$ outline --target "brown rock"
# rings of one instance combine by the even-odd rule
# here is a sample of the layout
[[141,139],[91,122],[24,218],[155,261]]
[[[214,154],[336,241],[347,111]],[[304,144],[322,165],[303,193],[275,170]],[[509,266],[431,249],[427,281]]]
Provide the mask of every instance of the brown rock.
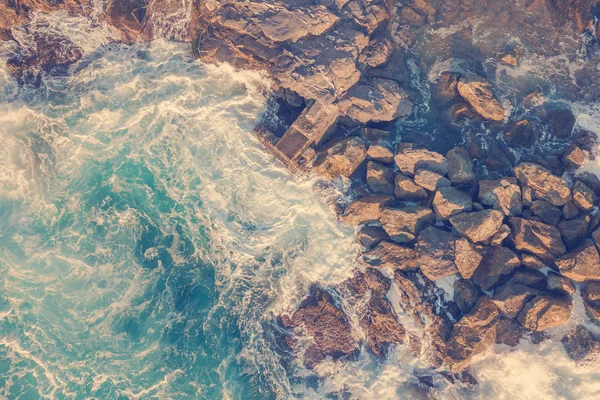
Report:
[[600,342],[596,336],[588,329],[582,325],[578,325],[576,328],[564,336],[561,341],[562,342],[566,352],[571,359],[578,361],[596,361],[600,356]]
[[552,260],[556,257],[563,255],[566,250],[565,246],[561,238],[560,232],[555,227],[538,222],[530,221],[520,218],[511,218],[509,222],[511,228],[516,249],[522,251],[532,254],[544,260]]
[[343,223],[356,226],[362,223],[375,222],[378,220],[383,208],[393,202],[393,197],[386,195],[371,195],[353,201],[346,209],[344,213],[340,218]]
[[333,179],[339,176],[350,177],[358,167],[366,159],[366,147],[362,138],[355,136],[332,141],[322,150],[318,152],[317,157],[313,165],[313,169],[320,175]]
[[520,258],[521,260],[521,264],[525,267],[536,270],[539,270],[544,268],[547,267],[545,263],[541,260],[535,256],[526,253],[522,253]]
[[508,283],[515,285],[525,285],[529,287],[542,290],[546,288],[547,284],[547,280],[545,275],[541,272],[534,270],[520,268],[516,270],[514,275],[509,279]]
[[495,209],[501,211],[508,216],[515,216],[520,215],[522,211],[521,190],[517,183],[516,177],[515,179],[510,177],[497,180],[483,180],[479,182],[479,199],[482,204],[493,207]]
[[538,290],[521,284],[514,284],[508,281],[507,283],[497,288],[492,299],[502,314],[508,318],[516,318],[524,305],[540,293]]
[[475,182],[475,175],[473,171],[473,164],[472,159],[468,151],[461,147],[454,147],[447,153],[446,157],[448,161],[448,176],[453,185],[469,184]]
[[475,243],[484,242],[491,238],[499,229],[502,225],[503,215],[500,211],[492,210],[486,210],[477,212],[459,214],[451,217],[450,222],[459,234],[466,237]]
[[395,188],[394,192],[397,199],[401,200],[410,201],[421,201],[427,198],[427,193],[425,189],[418,185],[414,183],[412,179],[405,176],[400,173],[397,173],[395,179]]
[[393,241],[400,243],[408,243],[416,239],[416,237],[421,231],[435,222],[435,217],[432,211],[428,208],[415,206],[402,209],[385,208],[380,215],[380,221],[382,226]]
[[562,211],[563,215],[566,220],[570,220],[575,218],[580,214],[579,210],[576,206],[573,201],[570,201],[564,205]]
[[512,124],[506,131],[504,134],[504,138],[507,143],[513,146],[521,148],[530,148],[534,144],[536,137],[535,132],[528,120],[522,120]]
[[431,280],[435,280],[458,273],[457,267],[454,262],[455,256],[454,252],[455,242],[458,238],[455,234],[431,226],[420,232],[416,246],[416,250],[420,267],[424,275]]
[[562,157],[562,162],[564,166],[568,169],[577,169],[581,167],[588,160],[587,156],[583,150],[575,144],[572,144],[566,148],[564,153]]
[[389,144],[384,141],[380,140],[375,142],[370,145],[367,151],[367,160],[375,161],[386,164],[394,163],[394,157],[393,152]]
[[415,183],[424,188],[432,192],[442,187],[451,186],[451,182],[446,178],[442,175],[432,171],[425,169],[417,169],[415,172],[414,179]]
[[467,279],[460,279],[455,281],[453,286],[454,292],[454,301],[460,309],[463,314],[468,314],[476,303],[478,299],[481,295],[481,292],[477,286],[471,281]]
[[547,277],[547,290],[562,293],[568,295],[574,295],[576,290],[575,286],[572,281],[568,278],[555,273],[549,273]]
[[534,215],[540,218],[543,223],[550,225],[556,225],[560,220],[562,216],[562,212],[559,208],[554,206],[547,202],[542,200],[534,200],[530,208]]
[[489,241],[489,245],[496,246],[501,246],[505,239],[509,237],[511,233],[510,227],[508,225],[504,224],[503,224],[498,231],[492,237]]
[[506,318],[501,318],[497,326],[496,331],[496,344],[504,344],[513,347],[517,346],[528,331],[524,327],[514,320]]
[[386,241],[382,241],[372,250],[364,254],[363,255],[363,261],[368,264],[380,268],[389,268],[403,270],[413,270],[418,267],[417,258],[417,254],[413,249],[397,245]]
[[562,206],[571,200],[571,192],[569,186],[562,178],[555,176],[546,168],[534,163],[522,163],[513,169],[515,174],[523,189],[525,186],[531,191],[533,198],[547,201],[551,204],[557,206]]
[[386,166],[380,163],[370,161],[367,163],[366,182],[370,192],[373,193],[390,194],[390,195],[394,193],[394,174],[392,168]]
[[561,274],[577,282],[583,282],[589,280],[600,280],[600,257],[597,249],[592,241],[586,240],[580,247],[572,251],[557,259],[555,262],[559,269]]
[[573,303],[571,298],[567,296],[558,296],[540,295],[528,302],[519,314],[517,320],[526,328],[536,331],[542,331],[552,327],[560,326],[566,323],[570,317],[571,311],[573,307]]
[[566,245],[568,249],[572,249],[578,246],[587,237],[588,233],[588,228],[590,220],[589,215],[585,215],[578,218],[571,220],[566,221],[562,221],[558,224],[558,228],[561,234],[563,241]]
[[583,211],[588,212],[592,210],[594,206],[595,196],[594,192],[586,185],[580,181],[577,181],[574,186],[572,191],[573,193],[573,201],[576,206]]
[[365,78],[350,88],[338,103],[340,109],[346,116],[359,123],[364,124],[373,121],[377,122],[386,121],[391,121],[397,118],[409,115],[412,111],[412,103],[408,98],[408,94],[396,81],[388,79],[372,78]]
[[459,94],[471,105],[476,112],[484,118],[496,121],[503,121],[505,117],[505,110],[495,97],[493,94],[491,85],[482,78],[473,74],[466,74],[468,75],[463,75],[459,78],[458,87]]
[[545,118],[548,122],[550,127],[550,132],[553,136],[557,138],[562,139],[566,138],[570,136],[573,130],[576,120],[576,119],[571,110],[558,108],[559,109],[551,109],[547,107],[545,114]]
[[362,246],[368,250],[372,249],[376,245],[387,238],[387,234],[385,232],[382,227],[376,226],[361,226],[357,234],[357,240]]
[[489,248],[484,255],[480,264],[473,274],[471,279],[480,287],[485,290],[489,290],[501,282],[502,279],[510,274],[520,266],[520,260],[512,251],[507,248],[494,246]]
[[444,175],[448,173],[448,160],[440,154],[438,153],[422,149],[416,149],[408,145],[403,144],[398,146],[398,152],[395,158],[396,164],[404,175],[410,176],[414,176],[417,169],[426,169]]
[[468,240],[463,238],[461,238],[455,241],[455,258],[454,262],[463,278],[470,279],[482,260],[481,249],[478,248]]
[[361,321],[361,325],[366,328],[367,336],[367,342],[369,350],[378,357],[384,356],[387,349],[394,344],[400,344],[404,342],[406,334],[406,330],[398,321],[397,316],[390,304],[384,296],[375,296],[370,299],[368,312],[364,316]]
[[433,199],[433,208],[437,216],[441,219],[447,219],[452,216],[464,212],[470,212],[473,208],[472,198],[467,194],[452,187],[441,187],[436,193]]
[[600,324],[600,282],[588,282],[582,287],[581,292],[582,297],[585,309],[587,315],[591,320],[597,324]]

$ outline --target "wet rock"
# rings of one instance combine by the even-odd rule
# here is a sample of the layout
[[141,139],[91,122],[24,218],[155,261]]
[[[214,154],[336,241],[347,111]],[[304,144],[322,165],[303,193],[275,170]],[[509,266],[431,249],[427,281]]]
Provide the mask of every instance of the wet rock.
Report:
[[520,218],[511,218],[509,222],[512,231],[514,243],[517,250],[527,252],[534,255],[543,260],[552,260],[557,257],[562,255],[566,252],[566,248],[562,240],[560,232],[554,227],[540,222],[530,221]]
[[515,216],[520,215],[522,211],[521,190],[517,183],[516,178],[509,178],[511,177],[497,180],[483,180],[479,182],[479,192],[478,197],[480,202],[484,205],[490,206],[497,210],[501,211],[508,216]]
[[390,195],[394,193],[394,174],[392,168],[386,166],[380,163],[370,161],[367,163],[366,182],[370,192],[373,193],[390,194]]
[[490,238],[489,243],[485,243],[494,246],[501,246],[505,239],[506,239],[510,236],[511,232],[509,225],[503,224],[497,232]]
[[460,279],[455,281],[453,286],[454,290],[454,301],[460,309],[463,314],[468,314],[476,303],[478,299],[482,294],[478,287],[471,281],[467,279]]
[[576,120],[576,119],[571,110],[567,109],[550,107],[546,107],[543,117],[549,124],[550,132],[555,138],[564,139],[570,136],[573,130]]
[[455,241],[455,258],[454,262],[458,270],[463,278],[468,279],[471,277],[483,258],[481,254],[482,250],[473,244],[469,240],[462,238]]
[[398,146],[398,152],[395,158],[395,163],[403,174],[412,177],[418,169],[424,169],[435,172],[441,175],[444,175],[448,173],[448,160],[440,154],[438,153],[423,149],[416,149],[409,145],[402,144]]
[[565,149],[561,160],[564,166],[568,169],[577,169],[581,167],[588,160],[586,154],[581,148],[574,144],[572,144]]
[[574,186],[572,191],[573,193],[573,201],[576,206],[581,210],[587,212],[592,210],[594,206],[595,196],[594,192],[586,185],[580,181],[577,181]]
[[348,279],[344,284],[345,287],[354,298],[363,298],[370,291],[372,296],[385,296],[391,288],[391,279],[386,277],[377,269],[369,267],[363,272],[357,271],[352,278]]
[[578,325],[576,328],[564,336],[561,341],[568,356],[572,359],[578,361],[596,361],[600,356],[600,342],[596,336],[588,329],[582,325]]
[[530,148],[534,143],[536,139],[535,132],[528,120],[522,120],[512,124],[507,130],[504,134],[504,138],[507,143],[513,146],[521,148]]
[[496,327],[500,320],[499,312],[497,308],[488,296],[482,296],[478,301],[471,313],[464,317],[454,325],[451,335],[446,345],[444,361],[452,373],[457,373],[462,371],[468,367],[473,357],[486,351],[493,346],[496,336]]
[[600,178],[598,178],[598,176],[593,173],[584,171],[585,172],[579,172],[576,176],[576,178],[587,185],[587,186],[593,190],[596,195],[600,195]]
[[333,141],[322,150],[318,152],[316,159],[313,165],[313,169],[320,175],[333,179],[339,176],[350,177],[366,157],[366,147],[362,138],[354,136]]
[[501,318],[496,328],[496,337],[495,344],[504,344],[512,347],[516,347],[520,342],[521,339],[526,335],[527,331],[524,327],[514,320],[506,318]]
[[390,205],[393,201],[393,197],[386,195],[371,195],[355,200],[349,204],[344,213],[340,218],[344,223],[355,226],[363,223],[374,222],[378,221],[379,217],[385,206]]
[[588,228],[590,220],[589,215],[585,215],[578,218],[571,220],[566,220],[562,221],[558,224],[558,228],[561,234],[563,241],[567,247],[567,249],[573,249],[584,241],[588,234]]
[[519,314],[517,319],[520,324],[529,329],[536,331],[542,331],[552,327],[560,326],[564,324],[569,320],[573,305],[572,299],[567,296],[559,296],[539,295],[525,305]]
[[475,175],[473,171],[473,164],[472,159],[468,151],[461,147],[454,147],[447,153],[446,157],[448,161],[448,176],[453,185],[458,185],[469,184],[475,182]]
[[562,216],[562,212],[559,208],[554,206],[547,202],[542,200],[534,200],[530,208],[534,215],[540,218],[543,223],[550,225],[556,225],[560,220]]
[[566,220],[570,220],[575,218],[580,214],[579,210],[571,200],[570,202],[569,202],[563,206],[562,212],[563,216]]
[[471,105],[476,112],[484,118],[496,121],[503,121],[505,117],[505,110],[494,96],[491,85],[481,77],[473,74],[466,74],[459,77],[458,88],[459,94]]
[[375,246],[382,241],[387,239],[387,235],[382,227],[376,226],[362,226],[359,230],[357,234],[357,240],[362,246],[368,250],[372,249]]
[[376,141],[370,145],[367,151],[367,160],[375,161],[386,164],[394,163],[394,155],[392,150],[390,146],[387,142],[383,141]]
[[441,187],[436,193],[433,199],[433,208],[437,216],[441,219],[447,219],[462,212],[470,212],[473,208],[472,198],[467,194],[452,187]]
[[600,282],[593,281],[589,282],[582,286],[581,293],[585,309],[587,315],[591,320],[597,324],[600,324]]
[[360,131],[360,136],[365,140],[370,143],[375,145],[380,144],[384,146],[389,144],[391,137],[391,133],[388,131],[370,127],[363,127]]
[[450,181],[442,175],[436,172],[425,169],[417,169],[415,172],[414,179],[415,183],[424,188],[432,192],[442,187],[447,187],[451,185]]
[[394,192],[398,200],[413,201],[421,201],[427,199],[427,194],[426,190],[422,187],[416,184],[412,179],[405,176],[400,173],[397,173],[395,179],[395,187]]
[[375,266],[379,268],[387,268],[403,270],[413,270],[418,267],[417,256],[415,250],[386,241],[382,241],[372,250],[363,255],[363,261],[369,265]]
[[369,303],[369,309],[361,321],[361,325],[366,328],[367,336],[367,342],[369,350],[378,357],[384,356],[387,349],[394,344],[400,344],[404,342],[406,335],[406,330],[398,321],[397,316],[390,304],[384,296],[374,296]]
[[507,281],[507,283],[497,288],[494,293],[492,299],[502,314],[503,315],[508,318],[516,318],[519,313],[525,304],[534,298],[535,296],[540,294],[539,290],[520,284],[513,284]]
[[385,208],[380,215],[380,221],[382,226],[393,241],[400,243],[408,243],[416,239],[416,237],[421,231],[435,222],[435,217],[430,208],[416,206],[401,209]]
[[527,187],[531,192],[533,199],[544,200],[555,206],[562,206],[571,200],[571,192],[567,183],[561,178],[554,175],[546,168],[534,163],[522,163],[514,168],[514,172],[523,189]]
[[441,73],[439,77],[433,82],[432,87],[432,95],[435,101],[440,105],[445,105],[455,100],[460,96],[457,89],[459,77],[459,75],[446,71]]
[[574,295],[576,290],[575,286],[572,281],[568,278],[555,273],[549,273],[547,277],[547,290],[562,293],[568,295]]
[[428,279],[435,280],[458,273],[457,267],[454,262],[455,256],[454,252],[455,242],[458,238],[455,234],[431,226],[420,232],[416,246],[416,250],[421,271]]
[[572,251],[557,259],[555,262],[559,269],[561,274],[570,279],[576,282],[583,282],[589,280],[600,280],[600,257],[597,249],[593,242],[587,239],[580,247]]
[[498,284],[520,266],[520,261],[516,254],[507,248],[494,246],[488,249],[483,256],[479,266],[474,272],[471,278],[478,286],[485,290],[489,290]]
[[473,243],[484,242],[491,238],[499,229],[502,225],[503,215],[500,211],[492,210],[485,210],[483,211],[460,214],[450,217],[450,222],[459,234],[470,239]]

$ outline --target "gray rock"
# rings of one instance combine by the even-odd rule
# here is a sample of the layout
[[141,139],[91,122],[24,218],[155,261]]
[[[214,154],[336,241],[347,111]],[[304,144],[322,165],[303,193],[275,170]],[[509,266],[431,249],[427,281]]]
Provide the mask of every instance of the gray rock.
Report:
[[437,216],[441,219],[447,219],[452,216],[464,212],[470,212],[473,208],[472,198],[467,194],[452,187],[441,187],[436,193],[433,199],[433,208]]
[[557,257],[562,255],[566,252],[566,248],[563,242],[559,231],[555,227],[538,222],[526,220],[522,218],[511,218],[509,222],[511,228],[516,249],[522,251],[532,254],[543,260],[552,260]]
[[414,179],[415,183],[424,188],[432,192],[442,187],[446,187],[451,186],[451,182],[446,178],[442,175],[436,172],[425,169],[417,169],[415,172]]
[[343,223],[356,226],[362,223],[374,222],[378,221],[383,208],[393,202],[393,197],[388,195],[371,195],[355,200],[349,204],[344,213],[340,218]]
[[415,270],[418,266],[417,255],[414,249],[409,248],[385,241],[381,241],[373,250],[363,254],[363,260],[366,264],[380,268],[386,268],[404,270]]
[[421,201],[426,199],[428,195],[426,190],[422,187],[416,184],[412,179],[405,176],[400,173],[397,173],[395,179],[395,188],[394,192],[397,199],[401,200],[410,201]]
[[496,121],[503,121],[505,117],[505,110],[499,102],[494,96],[491,85],[481,77],[473,74],[466,74],[459,77],[458,88],[459,93],[471,106],[476,112],[484,118]]
[[482,259],[482,249],[477,247],[468,240],[463,238],[461,238],[455,241],[455,258],[454,262],[458,270],[463,278],[468,279],[471,277],[479,265]]
[[412,207],[407,207],[402,209],[386,208],[381,212],[380,221],[382,226],[393,241],[400,243],[408,243],[416,239],[417,235],[424,229],[431,225],[435,222],[435,217],[431,209],[423,207],[416,206]]
[[423,149],[417,149],[407,145],[403,144],[398,146],[398,151],[395,157],[395,163],[403,174],[409,176],[414,176],[417,169],[426,169],[444,175],[448,173],[448,160],[440,154],[438,153]]
[[587,239],[580,247],[555,260],[555,262],[559,269],[561,274],[574,281],[579,282],[583,282],[589,280],[600,280],[600,257],[597,249],[593,242]]
[[529,329],[536,331],[542,331],[552,327],[560,326],[564,324],[569,320],[573,306],[572,299],[568,296],[559,296],[539,295],[525,305],[519,314],[517,319],[520,324]]
[[318,152],[316,159],[313,165],[313,169],[320,175],[333,179],[339,176],[350,177],[366,157],[366,147],[362,138],[354,136],[333,141],[322,150]]
[[367,187],[371,193],[392,194],[394,193],[394,172],[391,168],[377,162],[369,161],[367,164],[366,179]]
[[454,147],[447,153],[446,157],[448,161],[448,176],[453,185],[469,184],[475,182],[475,175],[473,171],[473,164],[471,156],[466,149],[459,147]]
[[499,211],[495,210],[486,210],[478,212],[464,213],[450,217],[450,222],[459,234],[469,239],[475,243],[481,242],[482,243],[489,239],[499,230],[503,223],[503,219],[504,215]]
[[517,183],[516,178],[509,177],[496,180],[483,180],[479,182],[479,193],[478,197],[481,203],[485,205],[490,206],[497,210],[502,211],[507,216],[515,216],[520,215],[522,211],[521,190]]
[[571,192],[567,182],[563,179],[552,174],[548,169],[537,164],[524,162],[514,168],[514,172],[523,189],[527,187],[531,192],[533,199],[537,199],[544,200],[555,206],[562,206],[571,200]]
[[509,275],[520,266],[520,261],[516,254],[507,248],[494,246],[489,248],[485,253],[478,267],[473,274],[471,278],[478,286],[485,290],[489,290],[496,286],[504,278]]
[[459,238],[454,234],[431,226],[420,232],[417,243],[415,248],[417,253],[419,263],[421,270],[426,277],[434,281],[444,277],[456,274],[458,271],[454,262],[455,258],[454,250],[455,248],[455,241]]

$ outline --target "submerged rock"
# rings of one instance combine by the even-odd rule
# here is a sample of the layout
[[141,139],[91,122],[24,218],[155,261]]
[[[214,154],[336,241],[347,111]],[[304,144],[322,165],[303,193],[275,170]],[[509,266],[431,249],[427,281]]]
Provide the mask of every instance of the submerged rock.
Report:
[[467,74],[460,77],[458,83],[458,92],[473,108],[476,112],[484,118],[496,121],[503,121],[505,117],[505,110],[493,94],[492,87],[489,83],[479,76],[472,74]]
[[364,141],[359,137],[354,136],[333,141],[322,150],[318,152],[317,156],[313,165],[313,169],[320,175],[333,179],[339,176],[350,177],[366,157],[366,147]]

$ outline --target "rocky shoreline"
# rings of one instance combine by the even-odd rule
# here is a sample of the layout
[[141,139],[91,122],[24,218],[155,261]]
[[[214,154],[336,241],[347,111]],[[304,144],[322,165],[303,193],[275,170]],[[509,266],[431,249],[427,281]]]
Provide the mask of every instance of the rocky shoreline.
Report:
[[[267,70],[273,80],[273,108],[254,131],[268,149],[294,171],[311,171],[328,181],[349,183],[352,202],[336,204],[340,221],[356,227],[362,267],[353,278],[335,288],[313,287],[293,314],[279,316],[285,353],[298,358],[310,369],[325,359],[353,359],[362,346],[378,357],[385,357],[390,345],[402,345],[422,362],[423,387],[432,387],[431,371],[469,385],[475,381],[467,371],[472,359],[498,344],[516,346],[524,336],[535,342],[545,340],[544,331],[567,323],[573,310],[573,296],[580,291],[589,320],[600,324],[600,178],[578,169],[595,158],[596,136],[579,125],[569,102],[600,101],[598,58],[600,5],[591,0],[506,2],[453,0],[413,0],[396,4],[381,0],[297,2],[245,2],[213,0],[189,3],[180,30],[164,28],[177,25],[168,16],[178,15],[177,3],[152,1],[110,2],[98,12],[86,1],[0,3],[0,38],[13,46],[6,67],[22,84],[39,84],[46,74],[63,74],[84,55],[81,49],[61,33],[33,38],[34,47],[28,46],[14,32],[27,32],[33,12],[66,12],[94,19],[117,30],[121,42],[147,41],[159,37],[191,42],[195,56],[206,62],[227,62],[237,67]],[[600,353],[600,338],[581,325],[561,339],[568,355],[575,360],[592,360]],[[348,315],[334,293],[344,292],[363,309],[359,323],[364,335],[357,338]],[[543,58],[546,76],[516,72],[523,64],[533,68]],[[436,280],[452,283],[452,298],[435,284]]]

